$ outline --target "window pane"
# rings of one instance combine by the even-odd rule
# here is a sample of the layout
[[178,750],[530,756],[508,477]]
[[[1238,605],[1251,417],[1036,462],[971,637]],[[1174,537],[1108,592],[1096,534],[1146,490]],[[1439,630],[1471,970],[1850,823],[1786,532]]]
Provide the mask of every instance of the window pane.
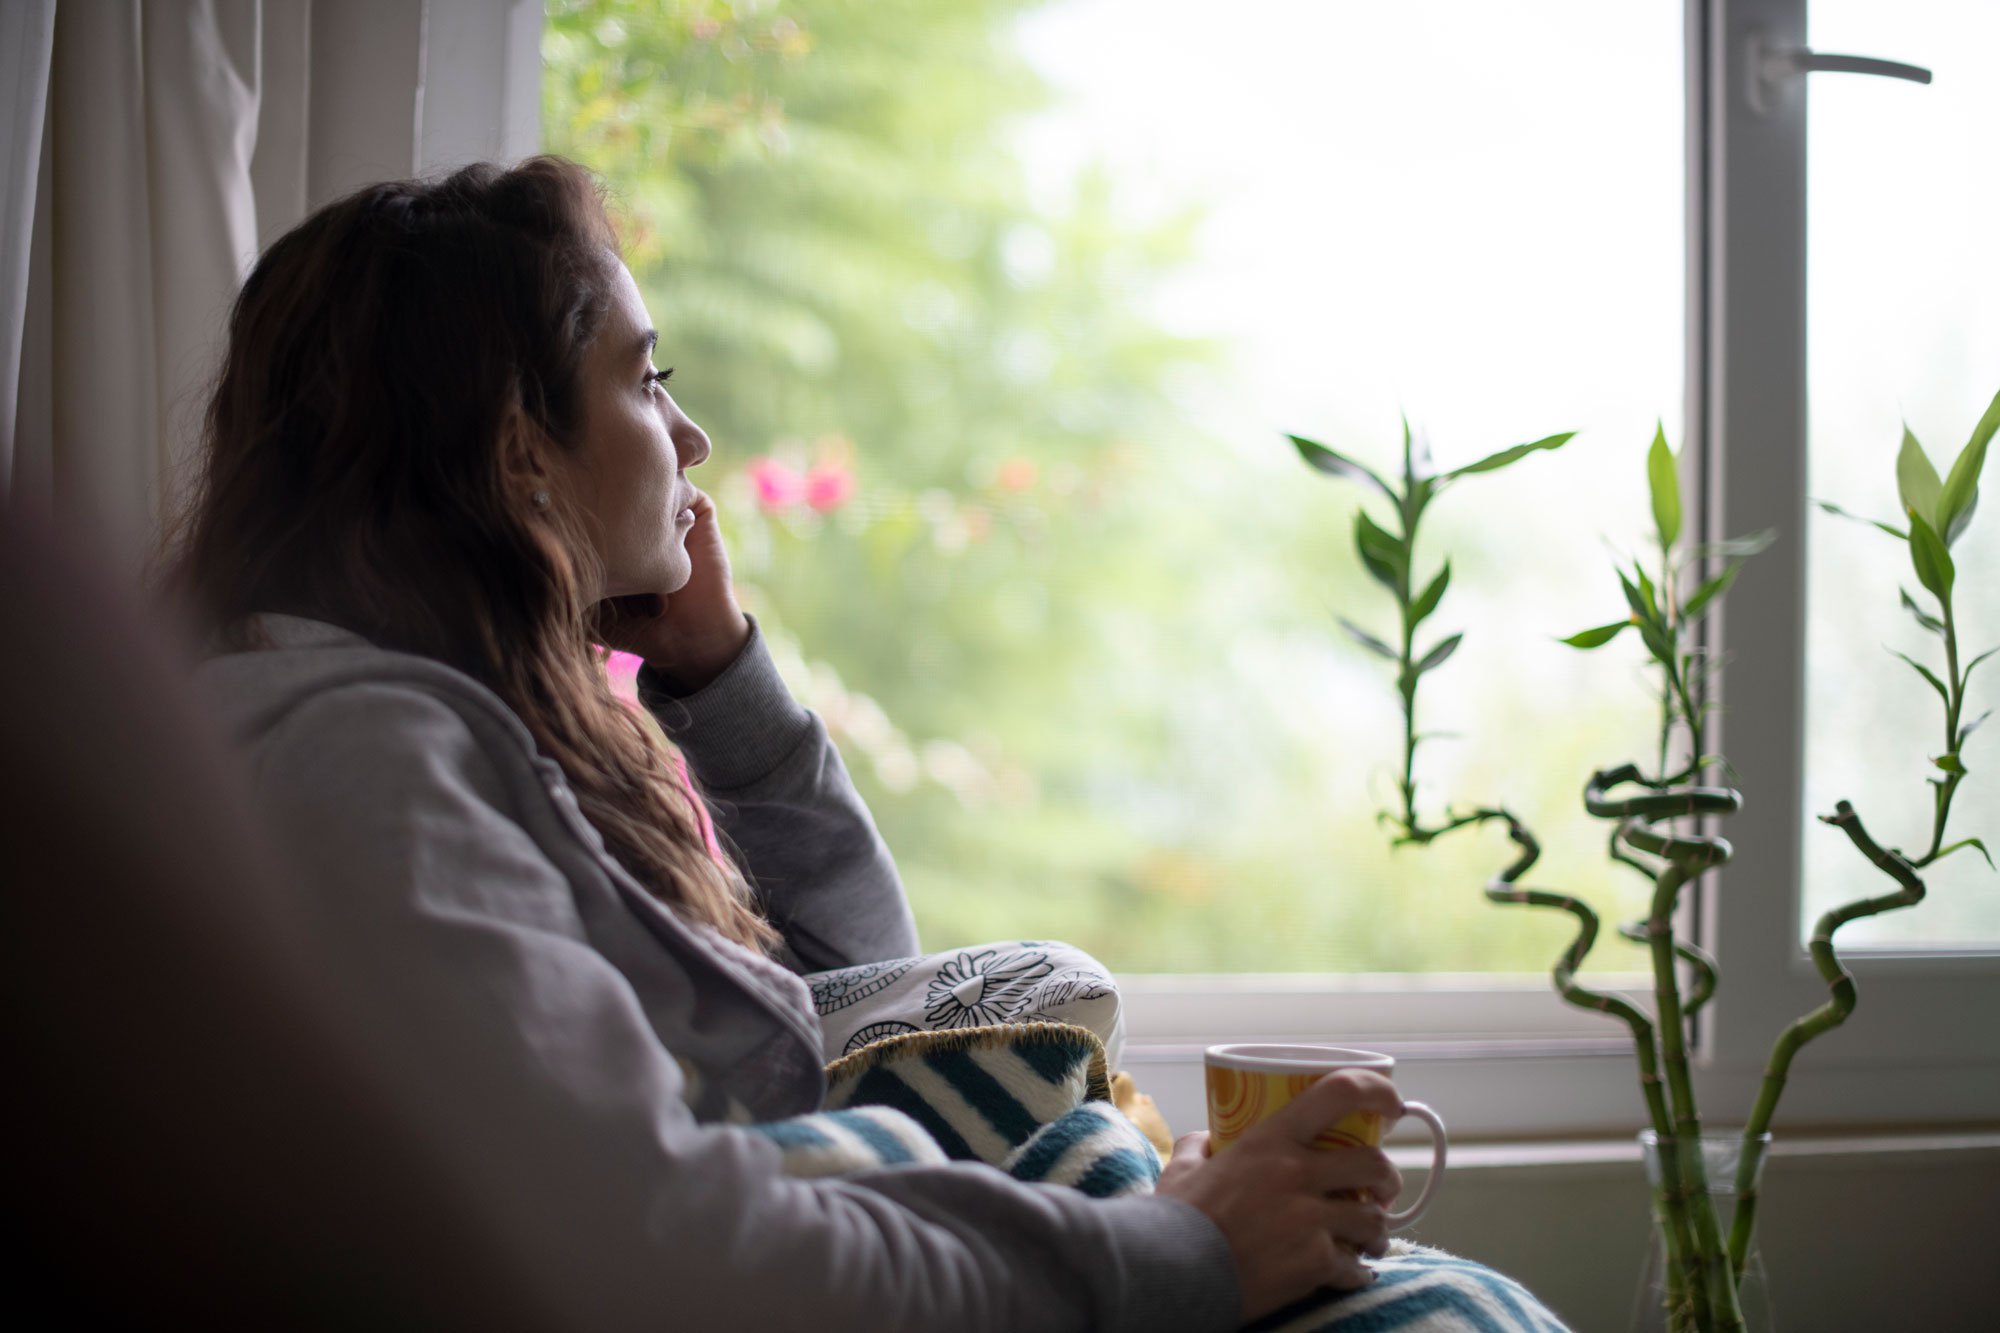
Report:
[[[1466,481],[1427,517],[1422,567],[1453,557],[1452,588],[1432,632],[1467,631],[1460,653],[1425,682],[1425,732],[1424,808],[1506,802],[1534,824],[1547,850],[1534,882],[1590,896],[1614,920],[1636,912],[1644,886],[1613,879],[1578,794],[1594,767],[1650,755],[1653,722],[1634,646],[1581,656],[1553,639],[1623,614],[1606,542],[1630,552],[1647,529],[1642,460],[1657,418],[1678,441],[1683,334],[1681,6],[1675,1],[1328,5],[1310,0],[719,4],[552,1],[546,49],[548,142],[604,171],[634,220],[627,250],[662,334],[678,397],[717,443],[699,479],[719,496],[740,580],[802,695],[829,719],[901,865],[930,946],[1022,935],[1063,936],[1127,971],[1542,970],[1574,934],[1569,917],[1493,907],[1479,888],[1512,854],[1498,832],[1464,833],[1427,851],[1391,852],[1372,815],[1389,796],[1402,738],[1391,674],[1337,632],[1336,615],[1387,632],[1393,610],[1350,549],[1357,490],[1307,473],[1282,436],[1295,431],[1392,468],[1407,410],[1446,467],[1564,429],[1585,432],[1564,451]],[[1638,969],[1639,951],[1607,938],[1592,967]]]
[[[2000,214],[2000,184],[1988,169],[2000,100],[1986,57],[2000,46],[2000,8],[1936,0],[1885,6],[1861,0],[1813,0],[1812,44],[1819,49],[1905,60],[1933,68],[1933,86],[1836,75],[1815,76],[1810,89],[1809,162],[1810,487],[1814,497],[1900,524],[1895,461],[1905,422],[1940,470],[1948,469],[2000,384],[2000,250],[1993,245],[1993,219]],[[1898,604],[1904,587],[1935,615],[1938,606],[1918,583],[1901,542],[1815,511],[1810,526],[1804,935],[1822,910],[1894,889],[1842,836],[1812,819],[1847,798],[1880,844],[1919,856],[1931,846],[1934,818],[1931,757],[1946,752],[1944,708],[1930,686],[1888,650],[1901,651],[1943,676],[1943,645]],[[2000,886],[1977,852],[1967,849],[1928,870],[1923,904],[1844,927],[1840,939],[1851,944],[1969,946],[2000,944]],[[2000,639],[2000,528],[1989,467],[1986,510],[1952,549],[1961,666]],[[1991,731],[1981,731],[1965,747],[1968,775],[1953,800],[1950,840],[1979,835],[2000,851],[2000,756]],[[2000,700],[1994,662],[1972,677],[1966,723]]]

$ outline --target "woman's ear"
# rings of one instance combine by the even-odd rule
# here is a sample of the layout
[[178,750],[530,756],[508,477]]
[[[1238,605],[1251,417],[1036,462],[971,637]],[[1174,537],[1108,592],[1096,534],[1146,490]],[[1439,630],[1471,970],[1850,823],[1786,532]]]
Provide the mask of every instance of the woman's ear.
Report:
[[547,442],[544,435],[527,417],[518,405],[508,408],[501,423],[499,443],[502,481],[509,491],[529,500],[539,508],[547,508],[549,501],[545,498],[551,493],[553,477],[545,452]]

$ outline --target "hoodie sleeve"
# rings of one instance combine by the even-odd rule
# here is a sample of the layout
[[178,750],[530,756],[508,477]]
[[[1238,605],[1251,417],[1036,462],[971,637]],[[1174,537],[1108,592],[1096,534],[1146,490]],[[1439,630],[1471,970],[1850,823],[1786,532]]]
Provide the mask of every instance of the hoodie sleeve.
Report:
[[717,827],[737,851],[767,914],[784,935],[797,971],[812,972],[921,953],[914,922],[895,864],[821,720],[791,698],[753,619],[751,639],[733,663],[703,689],[686,696],[673,695],[664,677],[645,668],[639,674],[640,699],[685,754]]
[[[1023,1184],[978,1163],[896,1167],[842,1179],[800,1180],[781,1175],[779,1150],[759,1133],[695,1120],[683,1102],[683,1074],[624,975],[584,940],[570,881],[521,822],[538,793],[531,771],[446,702],[420,689],[373,683],[331,690],[294,710],[256,744],[258,790],[303,879],[295,906],[349,990],[378,1008],[410,1055],[397,1072],[400,1101],[433,1128],[426,1149],[508,1236],[522,1266],[548,1287],[561,1327],[752,1328],[781,1333],[882,1333],[886,1330],[1213,1333],[1232,1327],[1239,1298],[1227,1242],[1197,1209],[1160,1195],[1100,1202],[1061,1187]],[[787,752],[819,753],[818,732],[799,729]],[[828,779],[824,760],[813,760],[798,790]]]

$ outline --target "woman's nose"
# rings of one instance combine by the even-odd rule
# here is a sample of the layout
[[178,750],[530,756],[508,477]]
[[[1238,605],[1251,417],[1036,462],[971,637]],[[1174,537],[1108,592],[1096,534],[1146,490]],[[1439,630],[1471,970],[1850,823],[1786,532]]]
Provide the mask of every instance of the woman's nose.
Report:
[[705,431],[682,413],[672,427],[671,432],[680,466],[683,470],[697,466],[710,456],[711,445]]

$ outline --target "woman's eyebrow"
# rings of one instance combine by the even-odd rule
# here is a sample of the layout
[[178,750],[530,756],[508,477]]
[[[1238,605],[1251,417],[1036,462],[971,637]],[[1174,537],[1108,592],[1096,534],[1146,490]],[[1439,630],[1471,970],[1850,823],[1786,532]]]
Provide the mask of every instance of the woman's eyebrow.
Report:
[[657,329],[647,328],[636,341],[635,347],[641,356],[650,360],[658,341]]

